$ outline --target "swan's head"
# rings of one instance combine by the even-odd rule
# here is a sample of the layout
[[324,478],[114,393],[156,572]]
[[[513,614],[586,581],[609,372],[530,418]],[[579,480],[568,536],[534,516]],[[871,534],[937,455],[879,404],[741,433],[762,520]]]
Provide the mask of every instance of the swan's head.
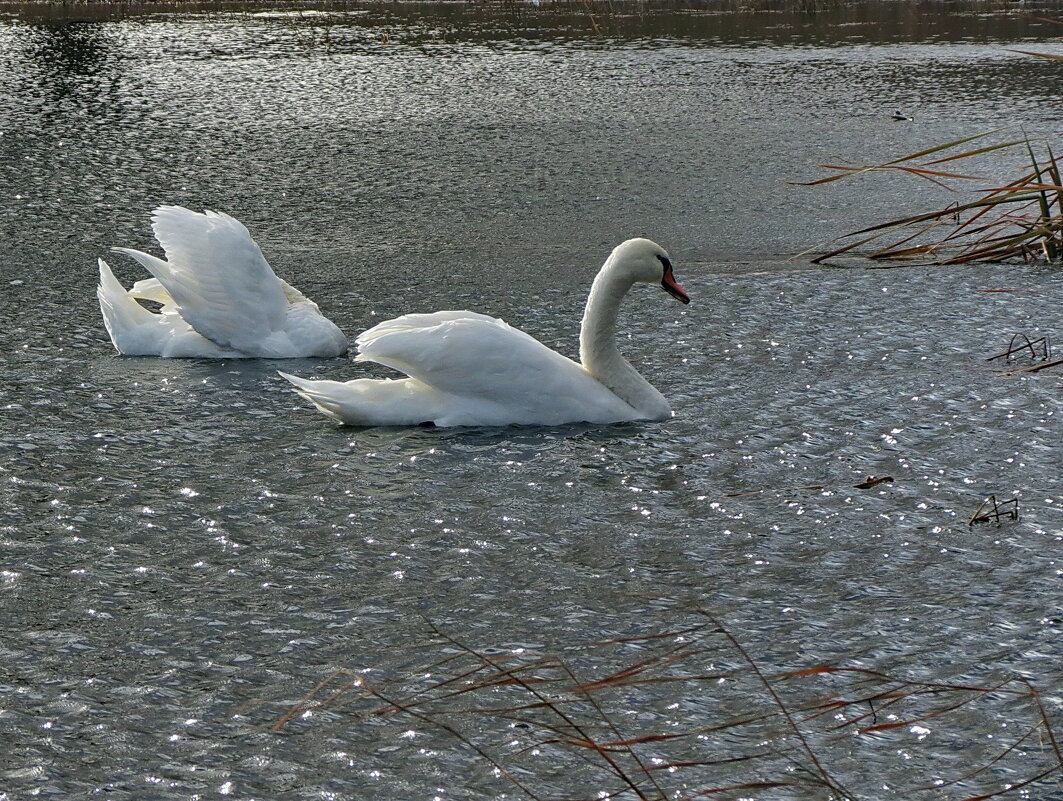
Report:
[[610,257],[610,272],[633,282],[659,284],[668,293],[686,305],[691,299],[674,278],[671,260],[664,249],[652,241],[642,238],[628,239],[615,248]]

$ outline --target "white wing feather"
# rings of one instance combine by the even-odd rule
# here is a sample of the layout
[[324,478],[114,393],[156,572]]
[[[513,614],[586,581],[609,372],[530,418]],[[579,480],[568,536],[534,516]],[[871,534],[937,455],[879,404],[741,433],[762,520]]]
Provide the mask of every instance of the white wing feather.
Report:
[[[488,404],[518,423],[551,423],[577,419],[595,421],[634,419],[636,411],[589,374],[581,365],[552,350],[534,338],[499,319],[475,313],[450,311],[423,315],[405,315],[382,323],[360,335],[358,360],[368,360],[394,368],[439,392],[457,398],[474,399],[483,417],[482,405]],[[442,423],[456,424],[451,417]],[[451,408],[460,411],[460,403]]]
[[262,340],[284,327],[288,305],[282,285],[248,231],[240,222],[225,214],[208,211],[203,215],[177,206],[161,206],[153,214],[153,231],[168,256],[165,262],[135,251],[123,250],[133,256],[154,275],[177,304],[180,314],[195,330],[221,346],[252,353]]

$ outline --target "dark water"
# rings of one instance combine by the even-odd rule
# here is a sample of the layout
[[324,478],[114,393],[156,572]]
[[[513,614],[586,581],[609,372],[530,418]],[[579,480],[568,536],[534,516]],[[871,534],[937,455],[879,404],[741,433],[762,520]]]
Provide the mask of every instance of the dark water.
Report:
[[[368,721],[338,707],[271,734],[265,729],[333,670],[366,670],[384,685],[438,660],[426,620],[482,650],[582,653],[586,643],[680,628],[698,607],[718,617],[769,672],[829,663],[888,670],[917,680],[988,681],[1018,674],[1033,682],[1059,725],[1062,503],[1059,373],[1001,377],[986,360],[1017,330],[1057,335],[1063,277],[1043,266],[839,271],[778,260],[866,222],[940,201],[938,189],[902,180],[851,181],[812,191],[780,182],[817,177],[816,162],[881,160],[1006,123],[1051,136],[1063,123],[1058,62],[1024,58],[1008,48],[1060,51],[1059,27],[994,5],[937,8],[893,4],[814,14],[571,16],[409,5],[348,12],[155,14],[69,23],[12,17],[0,26],[0,406],[0,797],[409,799],[524,797],[468,748],[415,718]],[[226,210],[249,225],[277,271],[308,293],[350,335],[394,313],[463,307],[498,314],[573,356],[583,295],[606,252],[624,237],[647,234],[668,247],[693,302],[686,308],[646,288],[626,304],[623,350],[672,401],[677,416],[664,424],[492,430],[338,429],[286,389],[274,370],[344,379],[365,372],[348,359],[238,363],[115,358],[94,299],[95,258],[115,243],[152,249],[146,215],[160,202]],[[1052,765],[1045,739],[1035,737],[994,772],[935,794],[910,791],[979,767],[1037,719],[1003,695],[986,708],[873,737],[821,742],[840,779],[861,798],[963,797],[1018,781]],[[651,728],[710,726],[716,702],[735,712],[764,705],[764,689],[743,683],[702,686],[673,711],[667,684],[627,700]],[[570,797],[616,787],[547,751],[525,784],[547,797]],[[787,757],[686,775],[685,792],[785,775]],[[1021,520],[969,527],[968,518],[986,495],[1020,499]],[[1060,797],[1051,777],[1012,797]],[[826,797],[785,788],[750,791],[757,798]],[[463,725],[503,751],[510,734]],[[852,487],[871,474],[895,479],[866,490]],[[888,119],[900,107],[916,118],[902,125]],[[142,277],[115,258],[122,279]],[[708,740],[709,755],[737,745]]]

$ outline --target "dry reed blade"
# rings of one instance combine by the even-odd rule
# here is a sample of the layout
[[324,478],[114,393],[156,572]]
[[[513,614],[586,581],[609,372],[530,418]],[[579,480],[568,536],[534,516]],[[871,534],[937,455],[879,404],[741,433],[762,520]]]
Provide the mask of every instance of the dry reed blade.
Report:
[[934,165],[976,156],[1015,146],[1023,143],[1026,139],[1019,139],[1011,141],[988,146],[971,151],[953,155],[940,159],[928,162],[929,165]]
[[937,181],[935,177],[955,179],[981,180],[980,176],[967,175],[894,164],[888,164],[869,166],[851,166],[819,164],[821,168],[841,171],[840,174],[808,182],[800,182],[784,181],[787,185],[804,186],[814,186],[828,183],[858,174],[893,171],[901,171],[921,177],[931,181],[941,187],[948,188],[947,184]]
[[990,793],[977,796],[973,796],[962,799],[959,801],[983,801],[1010,793],[1045,778],[1061,769],[1058,766],[1053,768],[1049,769],[1026,780],[1012,784],[1011,783],[1004,789]]
[[620,644],[627,644],[641,642],[650,642],[665,639],[673,639],[677,637],[693,634],[700,633],[711,627],[706,624],[699,624],[685,628],[648,635],[643,635],[635,637],[616,638],[607,640],[594,641],[588,644],[590,648]]
[[[905,727],[924,722],[964,707],[979,697],[973,694],[972,697],[932,711],[927,713],[902,720],[892,721],[888,723],[878,724],[859,729],[858,732],[862,734]],[[914,692],[910,695],[918,695],[918,692]]]
[[[605,714],[591,692],[585,690],[583,684],[566,664],[562,664],[562,668],[568,673],[578,691],[582,693],[585,698],[594,708],[599,717],[606,722],[617,738],[621,736],[611,717]],[[664,799],[666,795],[656,781],[653,775],[647,768],[641,758],[630,745],[624,746],[627,753],[647,778],[657,793],[659,798]]]
[[840,247],[827,253],[812,259],[812,263],[819,263],[825,260],[844,253],[876,239],[879,235],[877,234],[859,241]]
[[[442,729],[471,749],[526,795],[536,801],[543,801],[538,796],[522,783],[508,770],[488,752],[477,745],[455,728],[444,721],[421,712],[415,705],[403,708],[404,712],[430,725],[436,726]],[[366,689],[377,698],[391,706],[399,706],[398,702],[388,698],[379,691],[366,684]]]
[[851,798],[852,794],[836,783],[821,763],[794,719],[776,691],[744,648],[724,626],[711,615],[703,611],[699,611],[715,624],[749,666],[773,699],[776,705],[788,722],[791,729],[800,741],[805,752],[815,767],[825,785],[835,792],[840,792],[845,798]]
[[[449,685],[469,678],[491,668],[482,664],[464,672],[411,694],[401,699],[401,706],[394,710],[383,708],[374,711],[373,715],[381,715],[388,714],[393,711],[401,711],[427,695]],[[437,702],[457,697],[492,686],[501,686],[512,683],[512,679],[495,674],[493,678],[478,684],[473,684],[439,695],[433,695],[430,700]],[[528,665],[520,668],[530,669],[534,666]]]
[[[1032,139],[1023,132],[1022,137],[952,153],[918,164],[910,163],[932,155],[953,150],[961,145],[1005,129],[999,129],[931,147],[878,165],[861,166],[819,165],[840,173],[799,185],[811,186],[863,173],[896,170],[930,181],[952,190],[948,182],[973,179],[973,175],[931,168],[938,165],[979,157],[1022,145],[1028,154],[1029,168],[1018,178],[1002,186],[990,186],[977,190],[981,197],[967,203],[955,204],[933,211],[894,219],[851,232],[839,239],[860,238],[812,259],[816,263],[869,244],[891,229],[905,230],[903,237],[887,245],[879,245],[865,257],[878,260],[891,259],[933,258],[934,263],[947,264],[1038,258],[1040,251],[1050,263],[1063,259],[1063,184],[1057,162],[1048,144],[1048,161],[1039,161],[1034,151]],[[933,232],[933,224],[955,219],[957,227],[941,236]]]
[[1063,182],[1056,157],[1055,157],[1050,144],[1046,142],[1045,144],[1049,159],[1046,169],[1055,186],[1056,192],[1056,206],[1058,211],[1063,215]]
[[618,682],[637,683],[630,681],[632,677],[641,675],[650,670],[679,660],[688,655],[692,646],[684,644],[660,656],[650,658],[627,666],[603,678],[590,682],[580,687],[583,692],[592,691]]
[[[1051,205],[1046,191],[1040,188],[1043,170],[1039,164],[1031,143],[1027,141],[1027,149],[1036,178],[1038,193],[1038,203],[1040,210],[1042,227],[1048,229],[1051,225]],[[1057,249],[1053,238],[1047,231],[1043,241],[1047,257],[1051,260],[1056,258]]]
[[926,792],[968,781],[985,772],[1004,759],[1034,733],[1041,729],[1042,724],[1040,722],[1030,728],[1019,738],[1008,746],[999,754],[987,763],[970,772],[950,780],[914,789],[915,792]]
[[[1037,689],[1028,680],[1011,678],[988,683],[913,681],[873,668],[839,665],[818,665],[767,675],[736,638],[711,614],[696,608],[687,611],[710,622],[639,637],[609,639],[590,644],[616,658],[600,678],[582,678],[568,660],[538,654],[496,655],[475,650],[429,623],[439,647],[458,651],[434,663],[448,668],[439,678],[416,671],[407,677],[414,687],[397,692],[369,685],[361,674],[341,670],[328,675],[285,714],[276,730],[300,713],[328,706],[356,685],[385,711],[405,714],[453,738],[530,799],[559,798],[559,794],[533,786],[528,764],[541,746],[560,750],[568,759],[549,765],[534,763],[553,771],[587,767],[599,774],[594,780],[605,785],[594,797],[659,801],[681,798],[694,799],[777,788],[814,786],[838,799],[856,797],[828,772],[820,745],[852,742],[851,735],[892,731],[935,719],[940,729],[948,716],[983,699],[1016,698],[1026,715],[1037,709],[1035,724],[1018,729],[1025,733],[991,752],[992,759],[959,777],[908,791],[907,799],[938,797],[942,789],[1014,770],[1014,761],[1032,753],[1025,745],[1036,732],[1045,731],[1055,761],[1046,771],[1032,765],[1006,789],[971,797],[971,801],[1017,793],[1063,769],[1063,753]],[[614,691],[631,687],[661,687],[671,682],[699,683],[723,678],[756,680],[771,704],[731,719],[679,723],[669,712],[653,719],[668,727],[654,728],[616,716],[614,702],[630,711],[635,698],[669,699],[655,691],[646,696]],[[712,673],[689,669],[711,657],[709,640],[720,635],[719,646],[742,661],[739,667]],[[740,750],[702,757],[704,743],[712,733],[724,733],[720,741],[739,743]],[[505,728],[506,754],[482,740],[486,720]],[[794,683],[787,696],[810,685],[828,689],[828,693],[784,702],[780,684]],[[628,643],[653,644],[655,652],[633,660],[626,652]],[[778,766],[781,759],[788,773],[782,778],[764,773],[764,764]],[[514,740],[510,732],[516,723],[526,732]],[[679,775],[682,789],[665,785]],[[860,741],[868,747],[880,741],[878,737]],[[1042,745],[1040,759],[1049,756],[1048,747]],[[878,722],[888,711],[891,721]],[[427,688],[420,677],[433,679]]]
[[355,675],[350,670],[340,669],[327,676],[305,695],[282,716],[269,730],[278,731],[294,718],[310,711],[321,708],[348,690],[361,684],[361,679],[357,677],[339,690],[328,697],[328,701],[319,701],[311,705],[318,693],[333,682],[337,677]]
[[[608,765],[618,779],[625,783],[643,801],[651,801],[644,794],[641,789],[625,772],[615,761],[608,752],[602,749],[596,751]],[[433,626],[437,634],[474,657],[486,662],[494,667],[495,663],[488,656],[479,653]],[[581,726],[561,709],[555,706],[551,706],[552,710],[564,721],[580,734],[583,739],[593,743],[593,739],[584,732]],[[542,702],[548,704],[549,699],[544,698],[534,686],[524,684],[520,685]]]
[[886,163],[889,164],[897,164],[905,161],[909,161],[959,146],[959,145],[995,134],[1001,131],[1006,130],[1007,126],[985,132],[969,136],[940,145],[934,146],[894,160]]
[[1040,693],[1026,677],[1021,676],[1016,680],[1026,685],[1038,709],[1042,721],[1057,759],[1060,768],[1063,768],[1063,752],[1056,738],[1049,718],[1042,701]]
[[[999,128],[994,130],[973,135],[929,148],[877,165],[855,166],[819,164],[820,168],[839,170],[840,174],[808,182],[801,182],[785,181],[786,184],[798,186],[814,186],[831,182],[856,175],[893,168],[905,162],[910,161],[964,144],[999,132],[1005,128]],[[961,154],[955,158],[961,158],[971,155],[979,151],[972,151],[969,153]],[[957,175],[956,178],[974,178],[974,176],[963,176]]]
[[1007,49],[1011,52],[1047,59],[1059,60],[1063,60],[1063,55],[1037,52],[1031,51],[1012,49]]

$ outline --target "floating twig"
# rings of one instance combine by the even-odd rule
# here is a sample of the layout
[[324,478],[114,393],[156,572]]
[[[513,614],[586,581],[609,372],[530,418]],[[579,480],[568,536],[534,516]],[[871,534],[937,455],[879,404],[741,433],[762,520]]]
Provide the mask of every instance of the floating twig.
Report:
[[1030,359],[1037,359],[1040,353],[1040,361],[1049,361],[1052,351],[1050,338],[1047,334],[1032,341],[1024,332],[1018,332],[1012,335],[1008,348],[1003,352],[987,358],[987,362],[1002,358],[1009,361],[1013,355],[1029,351]]
[[999,503],[992,494],[982,502],[968,521],[969,526],[981,522],[1000,522],[1001,518],[1007,518],[1017,521],[1019,517],[1019,506],[1017,497]]
[[1006,375],[1010,375],[1019,373],[1034,372],[1038,372],[1058,365],[1063,364],[1063,358],[1028,366],[1006,371],[1003,373]]

